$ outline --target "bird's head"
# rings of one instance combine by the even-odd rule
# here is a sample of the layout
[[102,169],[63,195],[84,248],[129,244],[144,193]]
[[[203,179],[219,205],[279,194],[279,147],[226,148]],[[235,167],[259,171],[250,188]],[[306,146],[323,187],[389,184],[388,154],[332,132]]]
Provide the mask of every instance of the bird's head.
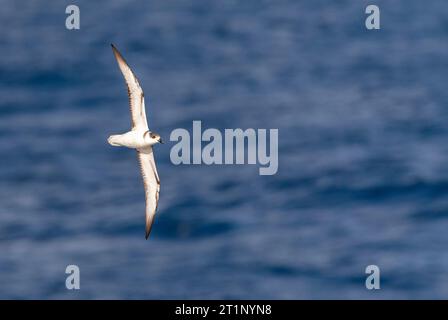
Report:
[[155,133],[156,132],[146,131],[144,135],[146,141],[152,145],[156,144],[157,143],[162,143],[163,145],[163,142],[159,134]]

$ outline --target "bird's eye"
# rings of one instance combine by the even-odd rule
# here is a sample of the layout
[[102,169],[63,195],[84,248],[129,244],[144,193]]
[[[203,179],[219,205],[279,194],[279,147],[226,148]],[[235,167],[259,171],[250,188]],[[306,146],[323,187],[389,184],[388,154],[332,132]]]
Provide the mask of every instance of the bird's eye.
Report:
[[151,139],[152,137],[154,140],[155,136],[156,135],[151,135]]

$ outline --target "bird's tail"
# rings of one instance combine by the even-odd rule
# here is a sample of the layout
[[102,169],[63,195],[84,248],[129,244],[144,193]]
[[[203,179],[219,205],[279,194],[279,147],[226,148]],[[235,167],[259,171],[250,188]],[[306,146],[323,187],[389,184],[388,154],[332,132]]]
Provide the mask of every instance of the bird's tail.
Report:
[[115,146],[121,146],[120,141],[119,143],[120,138],[119,140],[120,135],[113,135],[109,136],[108,140],[107,140],[110,145]]

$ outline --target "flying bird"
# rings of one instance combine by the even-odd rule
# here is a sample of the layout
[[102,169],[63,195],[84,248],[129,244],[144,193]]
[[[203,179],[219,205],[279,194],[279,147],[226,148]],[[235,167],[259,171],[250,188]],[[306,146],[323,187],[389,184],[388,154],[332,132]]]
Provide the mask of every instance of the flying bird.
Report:
[[146,229],[145,238],[148,239],[153,223],[159,200],[160,182],[156,167],[153,150],[153,145],[159,143],[163,143],[160,135],[149,130],[146,116],[144,94],[138,80],[116,47],[112,44],[111,46],[119,67],[124,77],[127,86],[131,117],[131,130],[123,134],[111,135],[108,139],[108,143],[113,146],[121,146],[136,149],[142,175],[146,201]]

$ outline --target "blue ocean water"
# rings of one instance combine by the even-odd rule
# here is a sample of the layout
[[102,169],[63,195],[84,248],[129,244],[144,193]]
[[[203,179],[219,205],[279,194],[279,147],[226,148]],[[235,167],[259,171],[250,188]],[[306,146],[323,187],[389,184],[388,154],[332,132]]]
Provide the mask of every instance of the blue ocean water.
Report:
[[[448,298],[448,126],[448,18],[446,1],[375,0],[381,11],[381,31],[369,31],[364,27],[365,9],[371,1],[278,0],[113,1],[2,1],[0,13],[0,155],[0,298],[30,299],[162,299],[261,298],[265,299]],[[158,215],[149,241],[144,240],[144,192],[134,151],[110,147],[105,141],[110,134],[128,131],[130,124],[125,86],[110,49],[110,43],[116,44],[136,72],[145,91],[150,126],[167,141],[174,128],[191,129],[193,120],[200,120],[205,128],[279,128],[279,172],[273,176],[258,176],[258,166],[223,166],[187,165],[173,166],[168,155],[173,143],[157,146],[155,153],[162,184]],[[81,290],[69,291],[65,288],[65,267],[71,263],[81,267]],[[364,287],[366,265],[377,264],[381,270],[381,290],[369,291]],[[65,29],[66,5],[76,3],[81,9],[81,30],[71,31]]]

